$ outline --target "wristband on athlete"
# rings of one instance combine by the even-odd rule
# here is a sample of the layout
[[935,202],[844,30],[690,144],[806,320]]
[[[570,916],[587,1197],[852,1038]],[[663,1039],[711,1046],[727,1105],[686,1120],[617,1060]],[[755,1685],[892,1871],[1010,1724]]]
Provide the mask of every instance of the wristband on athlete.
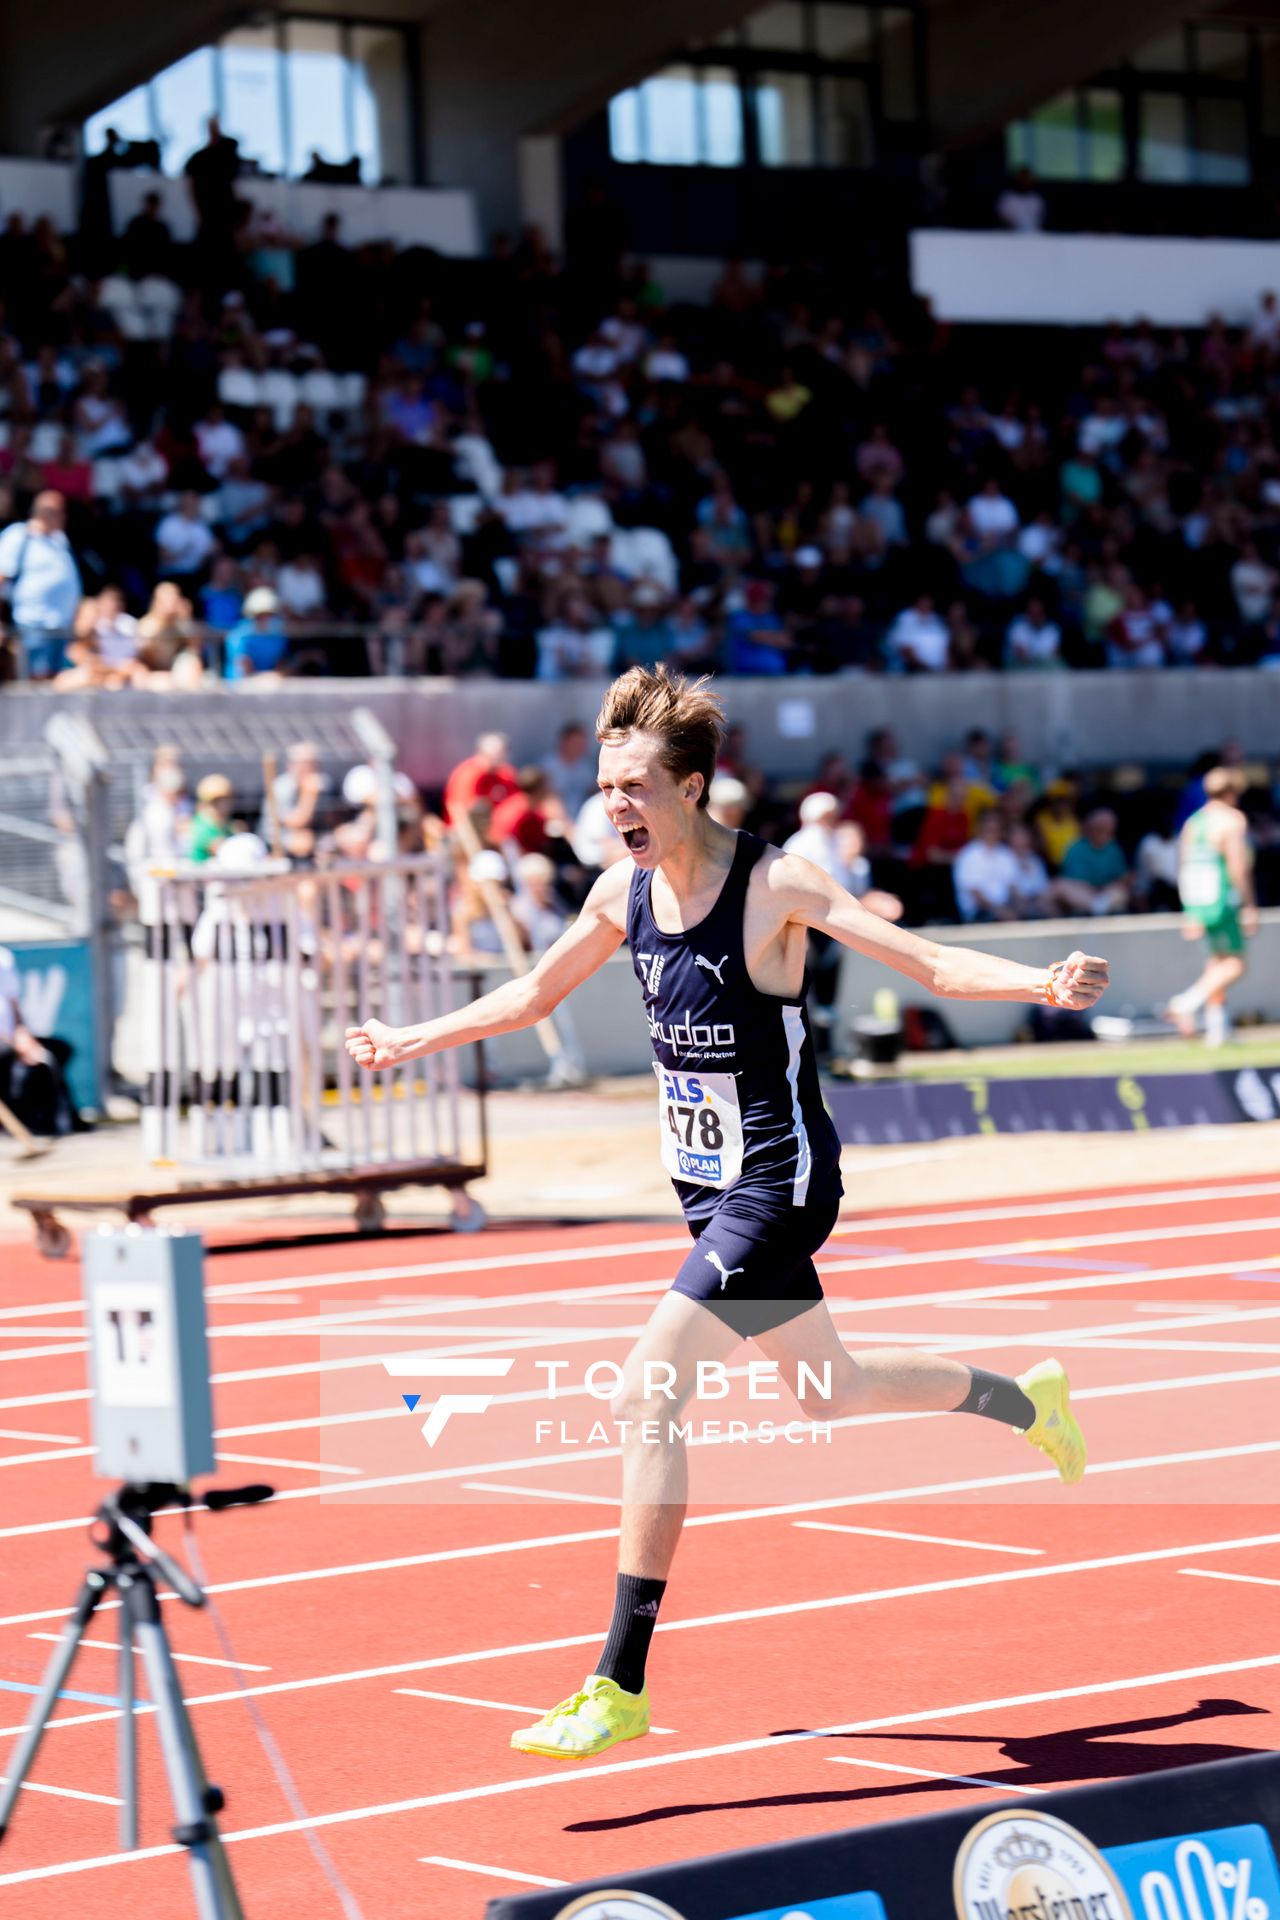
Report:
[[1057,986],[1058,980],[1067,963],[1059,960],[1049,967],[1042,989],[1045,1005],[1062,1009],[1067,1003],[1059,997]]

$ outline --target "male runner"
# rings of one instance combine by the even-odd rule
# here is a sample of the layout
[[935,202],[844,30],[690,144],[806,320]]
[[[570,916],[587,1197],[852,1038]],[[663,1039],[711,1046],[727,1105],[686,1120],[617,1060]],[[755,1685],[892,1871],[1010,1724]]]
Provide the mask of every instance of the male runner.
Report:
[[1227,1038],[1226,994],[1246,971],[1245,940],[1257,933],[1258,917],[1253,887],[1246,818],[1240,804],[1248,781],[1237,767],[1216,767],[1204,776],[1205,804],[1184,823],[1179,846],[1179,890],[1185,916],[1185,936],[1190,939],[1203,935],[1209,954],[1198,981],[1168,1003],[1167,1012],[1187,1038],[1195,1034],[1197,1012],[1204,1007],[1206,1042],[1221,1046]]
[[[835,1225],[841,1191],[838,1139],[822,1102],[806,1007],[805,946],[811,929],[878,959],[938,994],[1086,1008],[1105,990],[1107,963],[1076,952],[1047,972],[919,937],[872,915],[818,867],[711,821],[706,808],[724,716],[710,685],[636,667],[611,684],[597,722],[600,786],[609,818],[631,855],[602,873],[577,920],[528,975],[420,1028],[391,1029],[374,1020],[348,1031],[345,1044],[358,1065],[377,1068],[525,1027],[545,1016],[627,939],[644,992],[659,1080],[662,1153],[696,1242],[626,1363],[612,1413],[623,1426],[623,1501],[614,1617],[604,1651],[583,1689],[511,1738],[518,1751],[565,1759],[586,1757],[649,1730],[644,1664],[686,1510],[687,1466],[682,1441],[645,1445],[642,1422],[672,1424],[695,1384],[697,1363],[723,1360],[748,1333],[794,1391],[800,1361],[831,1378],[823,1419],[889,1409],[972,1412],[1009,1425],[1046,1453],[1069,1485],[1084,1474],[1085,1450],[1060,1363],[1045,1360],[1016,1381],[941,1356],[897,1348],[849,1355],[835,1331],[812,1259]],[[674,1393],[652,1389],[674,1378]]]

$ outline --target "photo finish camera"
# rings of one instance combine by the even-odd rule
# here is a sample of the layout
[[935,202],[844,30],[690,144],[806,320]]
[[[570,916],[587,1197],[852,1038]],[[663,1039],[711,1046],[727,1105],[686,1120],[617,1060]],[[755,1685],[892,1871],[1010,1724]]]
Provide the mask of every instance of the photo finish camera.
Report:
[[213,1472],[215,1464],[203,1278],[203,1248],[199,1235],[130,1227],[122,1231],[103,1230],[84,1236],[83,1277],[90,1345],[90,1374],[95,1471],[99,1476],[133,1483],[168,1482],[184,1487],[194,1476]]

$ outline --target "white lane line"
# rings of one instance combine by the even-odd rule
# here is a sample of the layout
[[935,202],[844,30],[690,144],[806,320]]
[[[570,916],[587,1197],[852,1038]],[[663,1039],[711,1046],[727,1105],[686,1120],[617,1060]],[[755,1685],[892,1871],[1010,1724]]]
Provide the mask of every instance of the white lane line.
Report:
[[1042,1794],[1046,1789],[1016,1785],[979,1776],[967,1776],[845,1755],[829,1756],[832,1763],[841,1764],[944,1782],[982,1787],[1017,1796]]
[[970,1549],[991,1552],[1030,1556],[1042,1556],[1046,1550],[1033,1547],[1009,1545],[942,1536],[927,1535],[911,1532],[863,1527],[827,1522],[799,1520],[792,1523],[795,1527],[808,1530],[817,1530]]
[[[1147,1285],[1164,1280],[1239,1275],[1241,1261],[1237,1259],[1225,1262],[1204,1263],[1175,1268],[1128,1271],[1121,1274],[1075,1274],[1059,1279],[1029,1278],[1021,1281],[961,1288],[934,1288],[915,1294],[898,1294],[865,1299],[837,1299],[828,1301],[833,1311],[866,1312],[924,1306],[948,1305],[962,1300],[1011,1298],[1030,1293],[1041,1295]],[[880,1266],[885,1263],[835,1262],[817,1261],[821,1275],[864,1271],[866,1265]],[[1254,1261],[1255,1270],[1280,1270],[1280,1255]]]
[[80,1447],[83,1443],[80,1435],[75,1436],[22,1429],[0,1429],[0,1439],[34,1442],[55,1443],[60,1447]]
[[568,1882],[461,1860],[444,1856],[421,1856],[418,1863],[465,1871],[509,1882],[514,1881],[546,1888],[561,1888],[567,1886]]
[[[116,1797],[85,1791],[32,1782],[28,1779],[23,1782],[23,1792],[27,1791],[109,1806],[118,1807],[124,1804],[122,1800]],[[6,1784],[4,1777],[0,1776],[0,1785]]]
[[[906,1498],[927,1497],[1055,1480],[1053,1468],[855,1495],[692,1517],[685,1526],[722,1524],[742,1518],[813,1512]],[[467,1466],[364,1479],[360,1489],[349,1489],[362,1499],[370,1493],[445,1481],[459,1481],[478,1472],[520,1470],[581,1463],[585,1459],[601,1460],[621,1457],[621,1448],[601,1448],[554,1455],[540,1454],[513,1459],[472,1463]],[[1280,1440],[1091,1463],[1091,1476],[1280,1452]],[[31,1523],[0,1530],[0,1540],[83,1528],[93,1523],[90,1515],[54,1521]],[[275,1503],[337,1494],[344,1482],[284,1489],[275,1494]],[[905,1418],[946,1419],[947,1415],[894,1415],[852,1416],[827,1423],[834,1428]],[[450,1550],[443,1558],[483,1557],[489,1554],[519,1549],[525,1542]],[[738,1444],[729,1435],[692,1437],[689,1446]],[[614,1537],[616,1528],[573,1536],[561,1536],[559,1541]],[[384,1564],[407,1565],[422,1564],[417,1558]],[[280,1575],[261,1583],[267,1584],[297,1576]],[[30,1619],[57,1616],[44,1613],[17,1618]],[[1094,1391],[1118,1394],[1121,1388]],[[197,1501],[191,1511],[204,1510]]]
[[[1280,1543],[1280,1533],[1154,1548],[1137,1552],[924,1582],[660,1622],[655,1630],[660,1634],[752,1623],[762,1620],[816,1614],[883,1602],[1143,1565]],[[604,1636],[602,1628],[591,1632],[409,1661],[261,1685],[186,1699],[188,1708],[239,1701],[251,1695],[255,1697],[302,1692],[586,1646],[597,1647]],[[58,1717],[48,1730],[118,1719],[118,1707]],[[21,1727],[0,1727],[0,1736],[21,1732]]]
[[[243,1661],[234,1662],[220,1658],[183,1653],[172,1652],[171,1657],[178,1662],[249,1672],[271,1672],[272,1667]],[[101,1642],[82,1638],[79,1645],[119,1654],[119,1646],[117,1641]],[[55,1643],[61,1640],[61,1635],[48,1632],[34,1632],[26,1636],[35,1640]]]
[[217,1458],[222,1461],[270,1467],[334,1473],[347,1476],[361,1477],[364,1470],[360,1468],[317,1461],[253,1455],[218,1451]]
[[[395,1694],[449,1703],[455,1703],[531,1716],[534,1721],[541,1718],[545,1709],[473,1697],[416,1688],[394,1688]],[[652,1725],[649,1730],[653,1735],[668,1736],[674,1733],[674,1729]]]
[[[1132,1676],[1096,1683],[919,1710],[862,1722],[845,1723],[786,1734],[760,1736],[706,1747],[606,1762],[608,1772],[636,1772],[782,1747],[825,1737],[865,1733],[916,1724],[925,1724],[1053,1702],[1140,1691],[1147,1688],[1280,1666],[1280,1654]],[[561,1766],[554,1771],[371,1806],[343,1809],[332,1813],[221,1834],[225,1844],[421,1811],[437,1806],[489,1799],[600,1778],[599,1769],[577,1769]],[[124,1865],[182,1852],[177,1844],[164,1844],[131,1852],[90,1857],[0,1876],[0,1886]]]
[[46,1345],[0,1351],[0,1365],[48,1357],[72,1356],[88,1351],[88,1342],[83,1340],[69,1342],[64,1340],[55,1345]]
[[[1010,1301],[962,1300],[954,1303],[956,1310],[985,1311],[1025,1311],[1048,1312],[1051,1306],[1049,1301]],[[941,1307],[946,1304],[941,1300],[937,1303]]]
[[[1172,1391],[1280,1378],[1280,1366],[1167,1377],[1108,1386],[1072,1389],[1074,1399],[1111,1398],[1130,1394]],[[215,1429],[214,1439],[254,1437],[265,1434],[302,1431],[387,1420],[404,1420],[404,1413],[398,1405],[338,1413],[310,1414],[294,1419]],[[942,1417],[914,1412],[895,1412],[861,1416],[835,1423],[841,1426],[878,1425]],[[95,1449],[84,1445],[74,1451],[0,1457],[0,1467],[66,1458],[90,1457]],[[497,1397],[504,1404],[543,1398],[540,1389],[529,1393]],[[561,1387],[557,1398],[578,1398],[588,1395],[585,1387]],[[727,1368],[730,1378],[746,1378],[746,1366]],[[978,1351],[984,1345],[1000,1345],[996,1342],[972,1343],[963,1350]],[[483,1471],[486,1463],[475,1463],[473,1471]],[[861,1332],[860,1341],[871,1337]]]
[[1225,1579],[1241,1583],[1280,1587],[1280,1579],[1253,1575],[1224,1573],[1216,1570],[1193,1568],[1183,1568],[1178,1571],[1185,1575],[1196,1577]]
[[582,1494],[564,1490],[553,1490],[522,1486],[513,1486],[481,1481],[465,1481],[462,1489],[547,1499],[577,1504],[589,1504],[620,1508],[623,1503],[619,1498],[598,1495]]
[[1030,1200],[969,1208],[954,1208],[927,1213],[874,1216],[865,1219],[852,1216],[836,1228],[836,1233],[896,1230],[922,1227],[992,1223],[1022,1218],[1069,1217],[1108,1212],[1166,1208],[1222,1199],[1248,1201],[1280,1195],[1280,1182],[1265,1180],[1256,1183],[1210,1186],[1180,1190],[1139,1189],[1081,1198],[1070,1196],[1054,1200]]
[[[208,1287],[207,1297],[260,1302],[303,1291],[346,1285],[352,1286],[592,1261],[627,1256],[687,1251],[688,1238],[660,1236],[641,1240],[602,1243],[346,1272],[330,1272],[271,1281],[222,1282]],[[1147,1209],[1165,1209],[1219,1200],[1250,1202],[1280,1195],[1280,1182],[1264,1182],[1163,1191],[1146,1188],[1087,1198],[1027,1202],[991,1207],[863,1218],[851,1215],[836,1227],[832,1240],[876,1232],[940,1225],[988,1224],[1003,1221]],[[79,1314],[84,1308],[78,1299],[0,1307],[0,1321],[38,1315]],[[574,1291],[577,1298],[606,1297],[668,1284],[667,1280],[649,1283],[624,1282]],[[562,1298],[563,1289],[547,1294],[518,1293],[470,1303],[477,1311],[544,1298]],[[1195,1224],[1179,1230],[1183,1235],[1232,1231],[1237,1223],[1229,1220]],[[993,1252],[1052,1251],[1058,1243],[1007,1243]],[[938,1258],[975,1257],[983,1249],[964,1249],[959,1256],[939,1253]],[[1067,1250],[1085,1245],[1084,1240],[1060,1243]],[[439,1310],[453,1312],[457,1302],[449,1302]],[[424,1303],[423,1311],[434,1313],[432,1303]]]
[[[1239,1260],[1120,1275],[1079,1275],[1060,1280],[1036,1279],[962,1289],[933,1290],[917,1294],[858,1299],[829,1298],[828,1304],[834,1316],[953,1303],[969,1299],[1000,1299],[1034,1291],[1040,1294],[1131,1284],[1150,1284],[1168,1280],[1238,1274]],[[338,1361],[305,1363],[213,1375],[214,1385],[381,1365],[383,1355],[352,1356]],[[85,1401],[91,1392],[86,1388],[0,1399],[0,1410]],[[1257,1262],[1257,1267],[1280,1270],[1280,1256]],[[668,1280],[652,1282],[654,1290],[666,1290]],[[540,1297],[552,1300],[563,1300],[562,1291]],[[824,1271],[844,1271],[846,1266],[836,1263]],[[451,1351],[466,1353],[475,1350],[474,1346]],[[441,1338],[447,1338],[447,1329],[440,1329]]]

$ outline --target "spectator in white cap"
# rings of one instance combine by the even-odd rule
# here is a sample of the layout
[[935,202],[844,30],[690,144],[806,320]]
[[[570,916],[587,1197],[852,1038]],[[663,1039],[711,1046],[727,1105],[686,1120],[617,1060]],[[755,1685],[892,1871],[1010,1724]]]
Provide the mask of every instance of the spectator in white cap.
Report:
[[717,774],[712,780],[708,797],[708,810],[710,817],[725,827],[736,830],[743,826],[751,806],[751,795],[746,785],[733,775]]
[[[896,922],[903,913],[902,902],[894,895],[871,888],[871,869],[863,851],[862,830],[852,823],[839,824],[840,802],[831,792],[819,791],[808,794],[800,804],[800,829],[785,841],[783,851],[808,859],[880,917]],[[808,945],[808,963],[812,978],[812,1014],[816,1053],[829,1056],[839,981],[841,948],[831,936],[810,931]]]
[[229,680],[238,680],[277,670],[285,654],[287,638],[279,612],[279,600],[270,587],[258,587],[249,593],[244,603],[242,618],[231,628],[226,638],[225,677]]
[[453,913],[453,936],[457,952],[464,958],[486,955],[500,955],[503,951],[502,939],[494,914],[494,888],[500,889],[503,899],[510,894],[510,875],[504,856],[495,849],[483,849],[472,856],[463,869],[460,886]]

